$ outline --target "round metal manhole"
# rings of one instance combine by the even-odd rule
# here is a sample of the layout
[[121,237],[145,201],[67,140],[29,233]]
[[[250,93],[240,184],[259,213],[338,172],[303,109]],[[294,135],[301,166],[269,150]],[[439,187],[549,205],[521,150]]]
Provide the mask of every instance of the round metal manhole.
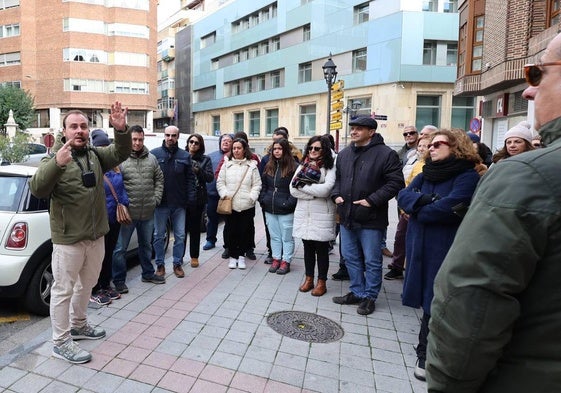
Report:
[[343,337],[345,331],[337,323],[325,317],[312,313],[297,311],[281,311],[270,314],[267,318],[267,322],[270,327],[278,333],[291,338],[312,343],[326,343],[336,341]]

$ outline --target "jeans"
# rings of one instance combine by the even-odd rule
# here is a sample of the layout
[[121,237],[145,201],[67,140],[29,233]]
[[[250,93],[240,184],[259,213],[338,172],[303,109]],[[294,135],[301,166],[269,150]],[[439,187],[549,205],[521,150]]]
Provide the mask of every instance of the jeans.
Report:
[[113,254],[113,283],[124,283],[126,280],[127,269],[126,260],[126,252],[128,248],[132,234],[136,228],[138,243],[138,257],[142,271],[142,277],[149,280],[154,274],[155,270],[151,261],[152,253],[152,237],[154,230],[154,218],[146,220],[133,220],[132,225],[121,225],[118,239]]
[[186,212],[185,208],[179,207],[156,207],[154,215],[154,223],[155,227],[154,234],[154,239],[155,261],[158,266],[165,264],[165,244],[166,226],[169,219],[171,218],[171,220],[174,238],[173,253],[173,265],[179,266],[183,264],[184,247],[185,241],[185,222]]
[[382,280],[382,260],[381,243],[384,230],[372,229],[349,229],[341,225],[341,247],[350,279],[350,291],[358,297],[376,299],[381,288]]
[[207,201],[207,217],[208,219],[207,223],[206,240],[214,244],[217,242],[217,234],[219,222],[219,216],[216,211],[218,203],[219,197],[217,196],[210,196],[209,194]]
[[271,239],[271,254],[274,259],[285,261],[289,263],[291,262],[294,254],[295,241],[292,235],[294,215],[293,213],[289,214],[278,215],[265,212],[266,223]]

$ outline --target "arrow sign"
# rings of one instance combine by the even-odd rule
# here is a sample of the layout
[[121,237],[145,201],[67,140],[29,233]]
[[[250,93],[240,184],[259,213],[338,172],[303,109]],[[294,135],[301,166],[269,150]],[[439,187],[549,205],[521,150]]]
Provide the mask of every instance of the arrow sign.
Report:
[[334,111],[340,110],[343,109],[344,104],[343,101],[338,101],[336,102],[332,102],[331,106],[331,110]]
[[339,100],[343,98],[343,91],[337,91],[333,93],[331,98],[332,104],[335,101]]
[[339,81],[334,83],[331,88],[333,91],[341,89],[345,88],[344,87],[344,80],[339,80]]
[[342,127],[342,122],[333,122],[335,123],[330,123],[330,129],[331,131],[341,129]]
[[340,112],[335,112],[331,114],[331,122],[337,122],[342,120],[342,113]]

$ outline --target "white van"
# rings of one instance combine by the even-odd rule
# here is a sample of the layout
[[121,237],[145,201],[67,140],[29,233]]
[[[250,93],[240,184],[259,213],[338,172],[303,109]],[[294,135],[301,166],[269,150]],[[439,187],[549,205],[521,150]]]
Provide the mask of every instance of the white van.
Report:
[[[164,139],[164,133],[151,133],[145,132],[145,136],[144,145],[150,150],[162,146]],[[206,135],[201,134],[203,137],[205,145],[205,153],[206,155],[219,149],[219,137]],[[188,139],[190,134],[180,133],[178,142],[178,146],[183,149],[185,149]]]

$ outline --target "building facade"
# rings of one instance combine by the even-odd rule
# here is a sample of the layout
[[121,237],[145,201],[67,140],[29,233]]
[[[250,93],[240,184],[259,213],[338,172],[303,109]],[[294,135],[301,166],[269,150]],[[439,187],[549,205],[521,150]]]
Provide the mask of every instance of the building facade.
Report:
[[301,145],[312,135],[326,133],[329,127],[327,86],[322,67],[330,56],[337,67],[337,80],[344,80],[342,127],[338,133],[340,145],[345,145],[349,117],[360,114],[375,116],[379,121],[379,130],[388,143],[402,144],[402,127],[413,124],[419,127],[428,124],[444,127],[467,128],[475,112],[475,98],[453,96],[456,75],[458,18],[457,1],[387,0],[365,1],[289,0],[284,1],[260,0],[249,2],[238,0],[230,2],[192,24],[190,34],[192,57],[190,65],[176,62],[176,67],[191,72],[192,102],[188,112],[184,111],[180,99],[178,116],[189,119],[189,130],[206,134],[244,131],[250,136],[252,145],[258,153],[268,143],[275,127],[282,125],[288,128],[292,138]]
[[91,128],[109,129],[109,108],[114,101],[119,100],[129,108],[128,122],[152,129],[154,111],[156,107],[156,55],[157,41],[156,0],[0,0],[0,83],[28,90],[34,98],[36,110],[36,127],[46,131],[61,129],[63,116],[69,109],[79,109],[87,113]]

